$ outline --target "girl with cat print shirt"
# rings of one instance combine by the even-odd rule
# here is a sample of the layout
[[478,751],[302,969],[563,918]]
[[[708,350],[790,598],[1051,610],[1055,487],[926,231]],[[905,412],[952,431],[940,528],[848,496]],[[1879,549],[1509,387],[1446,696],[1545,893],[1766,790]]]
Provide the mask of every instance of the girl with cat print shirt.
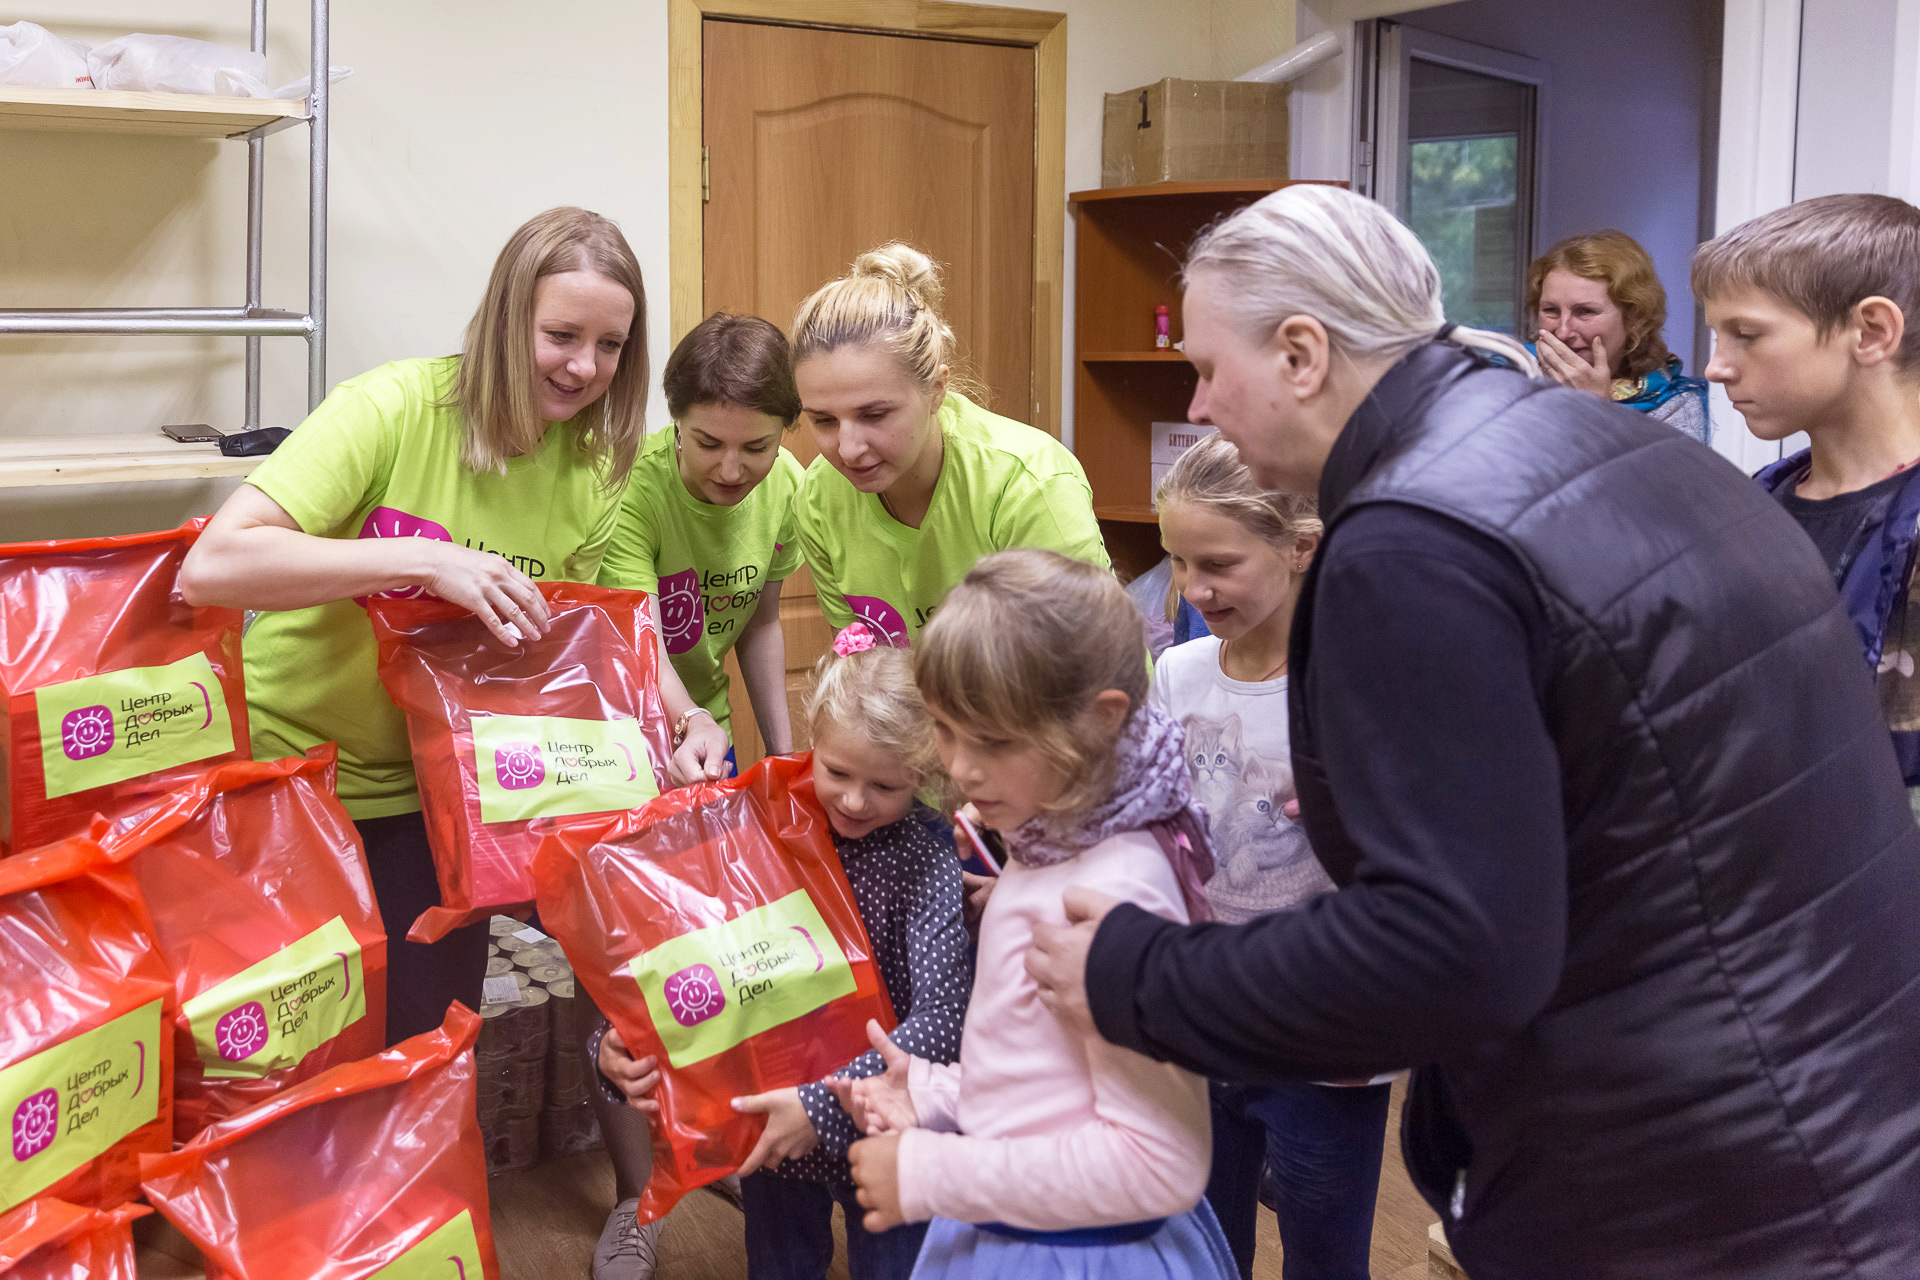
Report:
[[[1162,537],[1180,594],[1201,614],[1212,634],[1166,650],[1156,665],[1150,699],[1184,729],[1195,798],[1206,808],[1217,867],[1206,891],[1217,919],[1231,924],[1294,906],[1334,887],[1308,844],[1304,830],[1283,814],[1294,794],[1287,709],[1287,647],[1295,606],[1322,528],[1312,498],[1260,490],[1230,444],[1214,432],[1180,457],[1157,492]],[[1251,1275],[1261,1167],[1272,1170],[1288,1280],[1366,1280],[1390,1086],[1385,1083],[1348,1087],[1305,1083],[1253,1088],[1214,1082],[1210,1089],[1215,1148],[1207,1197],[1222,1225],[1243,1280]]]

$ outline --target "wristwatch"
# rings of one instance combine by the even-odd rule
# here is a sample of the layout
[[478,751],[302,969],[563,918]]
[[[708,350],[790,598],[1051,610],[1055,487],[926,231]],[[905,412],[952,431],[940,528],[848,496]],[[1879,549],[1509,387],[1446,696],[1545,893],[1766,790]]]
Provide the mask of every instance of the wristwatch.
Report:
[[673,727],[673,743],[676,749],[683,743],[688,731],[691,719],[696,715],[706,715],[711,719],[713,715],[703,707],[696,706],[681,714],[676,720]]

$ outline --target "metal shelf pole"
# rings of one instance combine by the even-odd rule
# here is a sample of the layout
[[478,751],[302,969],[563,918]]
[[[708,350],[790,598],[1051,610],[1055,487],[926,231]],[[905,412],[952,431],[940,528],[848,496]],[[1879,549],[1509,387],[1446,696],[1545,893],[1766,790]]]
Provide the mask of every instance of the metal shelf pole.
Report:
[[[246,305],[250,310],[262,307],[264,210],[264,137],[255,136],[248,139],[248,189],[246,267]],[[245,399],[242,429],[251,430],[260,427],[261,380],[261,350],[259,336],[250,334],[245,341]],[[253,0],[251,20],[251,50],[263,56],[266,50],[266,0]]]
[[312,326],[309,340],[308,398],[310,411],[317,408],[326,393],[326,350],[328,215],[328,155],[330,87],[329,0],[310,0],[312,66],[309,102],[310,187],[308,315]]

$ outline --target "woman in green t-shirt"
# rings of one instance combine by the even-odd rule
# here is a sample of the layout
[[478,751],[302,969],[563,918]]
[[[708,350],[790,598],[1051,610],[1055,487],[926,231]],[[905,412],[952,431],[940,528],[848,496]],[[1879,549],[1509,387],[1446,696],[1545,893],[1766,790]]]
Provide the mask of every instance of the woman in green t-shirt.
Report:
[[676,347],[665,366],[663,388],[674,428],[648,436],[632,474],[598,579],[601,584],[653,594],[665,649],[689,695],[730,730],[726,655],[734,650],[768,753],[792,750],[779,600],[782,582],[801,564],[800,547],[792,525],[792,503],[804,471],[780,443],[801,410],[787,340],[776,325],[758,317],[717,312],[693,328]]
[[795,373],[803,411],[821,454],[808,469],[795,505],[797,528],[826,619],[836,630],[858,618],[899,644],[906,643],[924,627],[947,592],[982,556],[1011,547],[1040,547],[1108,568],[1087,480],[1076,458],[1053,436],[988,411],[955,387],[955,337],[938,312],[942,291],[937,269],[922,252],[897,242],[860,255],[847,276],[824,285],[800,305],[793,331]]
[[[391,1042],[438,1027],[451,999],[479,1006],[488,934],[485,924],[460,929],[432,947],[403,941],[416,917],[439,900],[404,719],[378,680],[376,644],[361,599],[432,594],[472,610],[507,645],[550,627],[535,580],[594,581],[641,438],[648,385],[643,284],[637,260],[615,224],[583,209],[561,208],[542,213],[515,232],[501,252],[459,357],[397,361],[342,383],[221,507],[182,566],[181,588],[189,602],[263,610],[246,639],[245,660],[254,755],[269,759],[299,753],[324,740],[339,743],[339,794],[361,834],[388,938],[387,1034]],[[672,680],[662,680],[668,708],[687,737],[671,765],[676,778],[723,775],[726,739]]]

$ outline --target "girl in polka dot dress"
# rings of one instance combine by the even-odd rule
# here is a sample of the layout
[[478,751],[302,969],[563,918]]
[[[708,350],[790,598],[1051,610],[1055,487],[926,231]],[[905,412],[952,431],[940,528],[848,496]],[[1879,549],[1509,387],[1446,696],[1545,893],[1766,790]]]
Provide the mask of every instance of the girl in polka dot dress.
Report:
[[[894,1009],[903,1016],[891,1039],[914,1056],[941,1063],[956,1062],[972,979],[971,951],[961,915],[962,881],[949,827],[936,811],[916,802],[916,793],[944,783],[928,714],[915,685],[908,652],[884,646],[858,621],[841,632],[817,669],[804,706],[813,745],[813,779]],[[862,1226],[846,1152],[860,1134],[824,1081],[735,1100],[735,1109],[767,1115],[767,1128],[740,1171],[750,1280],[821,1280],[833,1258],[832,1207],[844,1205],[851,1280],[906,1280],[913,1267],[928,1225],[916,1222],[871,1234]],[[633,1106],[651,1114],[658,1110],[650,1095],[660,1079],[654,1058],[633,1060],[610,1032],[600,1050],[603,1072],[621,1084]],[[880,1075],[886,1064],[874,1049],[836,1073],[841,1080]]]

